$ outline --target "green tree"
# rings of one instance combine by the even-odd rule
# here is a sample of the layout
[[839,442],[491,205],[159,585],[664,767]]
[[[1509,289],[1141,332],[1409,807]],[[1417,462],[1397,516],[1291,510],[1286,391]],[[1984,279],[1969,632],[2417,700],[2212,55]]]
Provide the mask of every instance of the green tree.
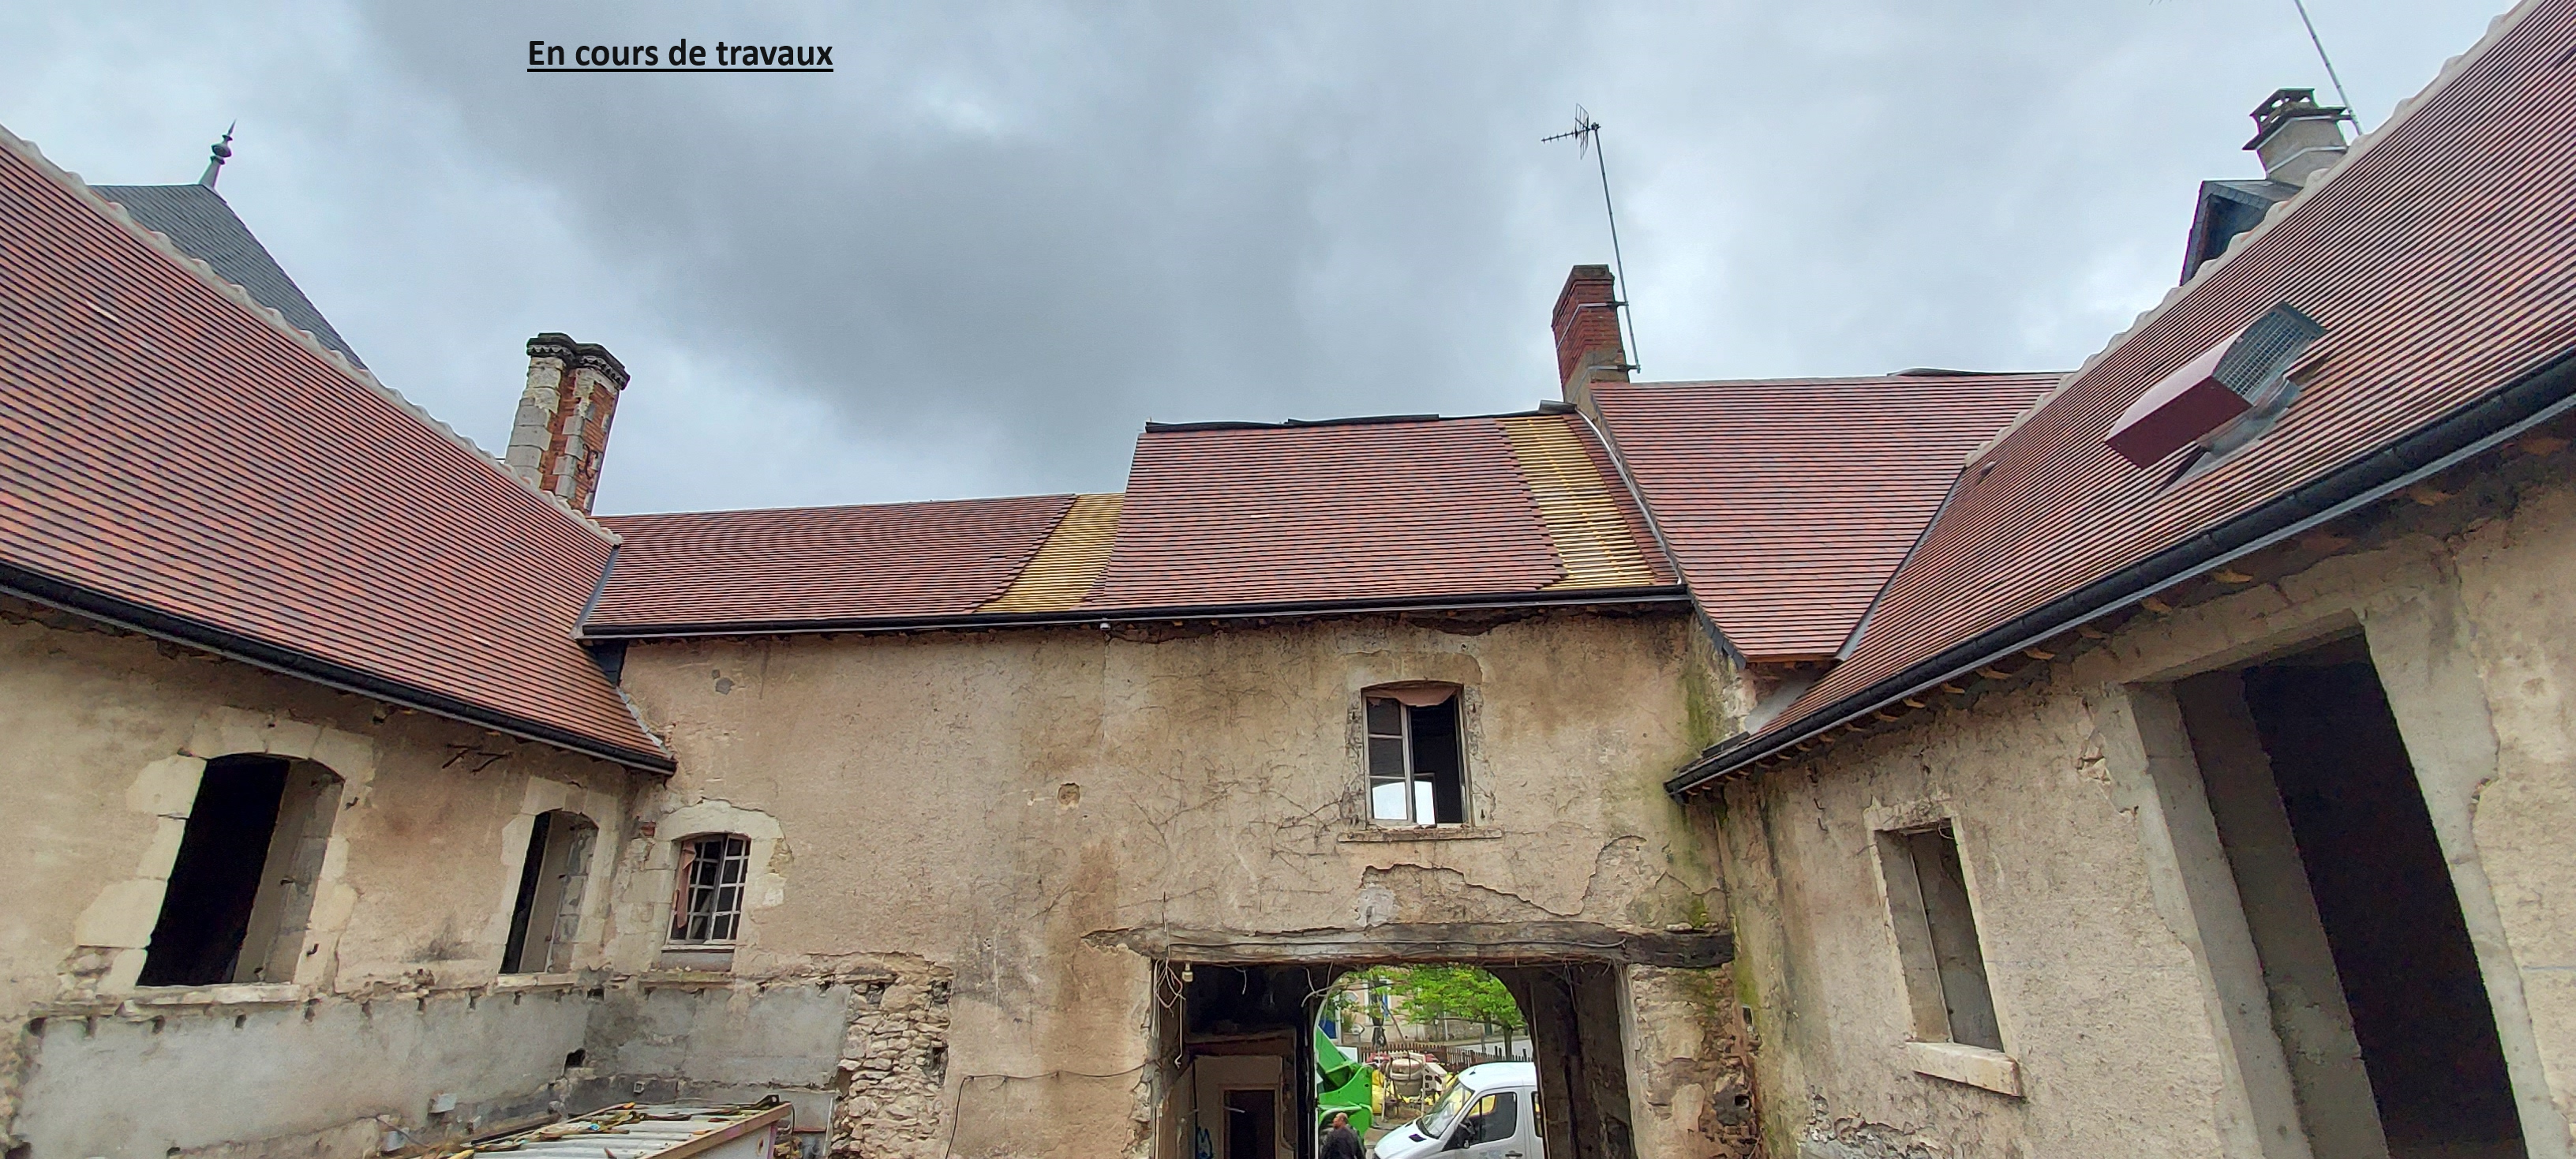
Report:
[[1393,996],[1400,1001],[1413,1019],[1426,1022],[1446,1018],[1479,1023],[1502,1031],[1507,1052],[1514,1033],[1526,1028],[1518,1006],[1501,982],[1485,970],[1463,966],[1417,966],[1383,970]]

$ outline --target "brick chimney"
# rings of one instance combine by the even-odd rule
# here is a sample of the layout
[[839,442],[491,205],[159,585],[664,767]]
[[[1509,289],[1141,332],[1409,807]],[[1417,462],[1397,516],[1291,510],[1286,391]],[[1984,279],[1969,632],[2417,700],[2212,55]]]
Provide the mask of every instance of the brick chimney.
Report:
[[623,365],[601,345],[576,342],[562,333],[542,333],[527,343],[530,368],[505,459],[508,470],[540,489],[563,498],[571,507],[586,514],[591,511],[614,410],[629,377]]
[[2347,148],[2340,124],[2347,110],[2316,105],[2313,89],[2278,89],[2251,114],[2259,131],[2243,148],[2256,152],[2265,168],[2267,179],[2303,187],[2311,176],[2341,159]]
[[1598,265],[1573,266],[1551,316],[1563,400],[1589,409],[1589,385],[1597,380],[1627,381],[1629,367],[1621,336],[1615,281],[1609,267]]

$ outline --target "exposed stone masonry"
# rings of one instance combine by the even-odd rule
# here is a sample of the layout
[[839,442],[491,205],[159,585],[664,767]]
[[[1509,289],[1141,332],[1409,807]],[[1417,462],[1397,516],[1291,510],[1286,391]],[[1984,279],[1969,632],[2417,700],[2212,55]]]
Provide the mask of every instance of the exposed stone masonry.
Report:
[[844,1157],[927,1159],[942,1153],[945,1130],[940,1107],[947,1070],[950,982],[945,970],[908,971],[891,981],[868,984],[855,999],[839,1067],[839,1094],[831,1133],[830,1154]]

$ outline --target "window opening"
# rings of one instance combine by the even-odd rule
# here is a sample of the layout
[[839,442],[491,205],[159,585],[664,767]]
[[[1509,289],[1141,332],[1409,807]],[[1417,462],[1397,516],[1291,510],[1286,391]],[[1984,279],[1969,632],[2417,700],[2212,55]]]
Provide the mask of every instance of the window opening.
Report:
[[573,952],[578,943],[580,911],[586,886],[588,862],[597,827],[576,813],[553,811],[537,815],[532,826],[502,968],[503,973],[567,972],[573,968]]
[[1518,1095],[1513,1092],[1495,1092],[1478,1100],[1473,1109],[1459,1125],[1447,1149],[1460,1150],[1487,1144],[1499,1144],[1513,1141],[1519,1134]]
[[1953,826],[1946,823],[1932,828],[1879,834],[1881,861],[1918,1041],[1949,1041],[2001,1052],[2003,1047]]
[[2182,682],[2174,691],[2246,915],[2303,1126],[2318,1152],[2518,1156],[2523,1149],[2519,1120],[2488,994],[2451,875],[2401,735],[2362,637],[2350,636],[2285,658]]
[[681,852],[670,942],[695,944],[732,942],[737,936],[748,866],[749,839],[741,835],[721,834],[691,838],[679,843]]
[[1366,702],[1370,817],[1375,822],[1411,825],[1465,824],[1467,819],[1463,753],[1458,715],[1459,693],[1454,687],[1436,691],[1407,690],[1401,695],[1367,695]]
[[167,885],[138,983],[149,987],[292,981],[302,954],[316,884],[337,809],[339,778],[318,765],[263,756],[236,756],[206,763]]

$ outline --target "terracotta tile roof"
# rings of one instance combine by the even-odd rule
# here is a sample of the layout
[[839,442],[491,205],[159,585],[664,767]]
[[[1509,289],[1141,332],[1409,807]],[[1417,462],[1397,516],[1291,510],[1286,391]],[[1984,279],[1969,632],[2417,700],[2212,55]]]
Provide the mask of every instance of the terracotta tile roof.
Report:
[[667,769],[669,760],[572,636],[579,612],[609,554],[608,538],[374,385],[162,241],[124,223],[21,140],[0,131],[0,586],[318,680],[625,762]]
[[221,196],[211,187],[193,183],[184,185],[91,187],[103,198],[121,204],[138,224],[163,234],[184,253],[207,262],[218,276],[245,289],[260,304],[278,310],[290,326],[312,333],[322,346],[339,352],[363,368],[363,362]]
[[825,622],[968,615],[1005,593],[1075,503],[1075,495],[1049,495],[960,501],[607,517],[600,520],[624,539],[586,629],[600,636],[679,626],[791,626]]
[[[1149,428],[1138,443],[1110,561],[1086,608],[1099,609],[1344,601],[1540,592],[1569,574],[1503,422],[1512,420],[1422,418],[1339,423]],[[1596,532],[1571,505],[1558,513],[1565,554],[1600,559]],[[1619,520],[1638,556],[1654,556],[1629,502],[1618,496]],[[1634,568],[1586,563],[1613,586],[1641,585]],[[1576,433],[1594,473],[1607,474],[1597,443]],[[1549,414],[1534,420],[1579,433],[1579,418]],[[1669,583],[1658,558],[1645,575]]]
[[2039,398],[2056,375],[1974,375],[1635,384],[1603,381],[1592,392],[1608,429],[1699,603],[1731,643],[1753,660],[1835,655],[1933,515],[1966,456]]
[[[2339,169],[2238,242],[1970,466],[1959,494],[1892,582],[1851,656],[1756,736],[1726,747],[1674,780],[1682,789],[1930,683],[1920,678],[1989,646],[2020,646],[2003,636],[2051,627],[2020,618],[2076,618],[2126,606],[2136,595],[2098,589],[2109,607],[2072,606],[2095,597],[2093,586],[2127,583],[2122,573],[2170,560],[2189,571],[2135,582],[2167,585],[2231,557],[2194,550],[2194,544],[2231,544],[2278,514],[2329,501],[2358,503],[2401,481],[2375,479],[2384,460],[2443,452],[2446,440],[2506,422],[2504,407],[2534,408],[2564,404],[2567,357],[2576,350],[2576,0],[2543,0],[2500,22],[2483,47],[2459,59],[2397,118],[2359,144]],[[2298,398],[2270,434],[2205,473],[2169,484],[2189,451],[2142,471],[2112,452],[2103,441],[2110,424],[2149,385],[2277,303],[2288,300],[2321,322],[2327,331],[2292,378],[2304,384]]]
[[757,630],[816,630],[1105,612],[1523,593],[1675,584],[1601,446],[1576,415],[1152,428],[1141,439],[1128,493],[760,511],[609,517],[601,520],[625,540],[584,630],[596,638]]

